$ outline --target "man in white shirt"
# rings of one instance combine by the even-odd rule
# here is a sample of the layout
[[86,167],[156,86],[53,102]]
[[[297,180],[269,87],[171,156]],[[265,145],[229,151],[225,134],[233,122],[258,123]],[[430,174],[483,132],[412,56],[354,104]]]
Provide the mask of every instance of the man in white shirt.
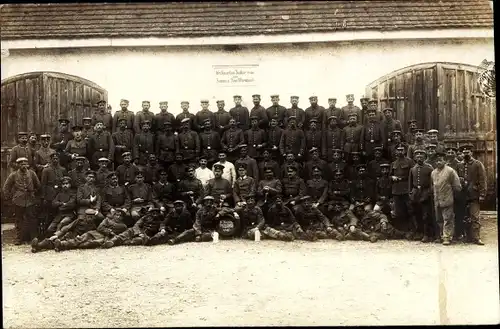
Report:
[[200,180],[203,186],[205,187],[209,180],[215,177],[212,171],[208,168],[207,167],[207,158],[205,157],[200,157],[199,161],[200,165],[195,171],[195,177]]
[[227,179],[230,183],[232,188],[234,185],[234,183],[237,177],[236,175],[236,171],[234,166],[235,165],[228,161],[226,161],[227,156],[225,152],[219,152],[219,162],[215,163],[214,165],[215,167],[215,164],[220,164],[224,166],[222,177],[223,178]]

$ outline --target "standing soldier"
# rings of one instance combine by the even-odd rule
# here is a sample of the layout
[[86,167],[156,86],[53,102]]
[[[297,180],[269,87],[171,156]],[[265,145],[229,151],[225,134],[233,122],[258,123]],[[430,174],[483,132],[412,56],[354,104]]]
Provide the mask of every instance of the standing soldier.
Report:
[[439,131],[435,129],[432,129],[427,132],[429,139],[428,144],[432,144],[436,145],[436,152],[445,153],[445,147],[444,143],[438,140]]
[[62,178],[67,175],[67,170],[59,164],[59,157],[57,153],[52,153],[50,157],[50,165],[42,170],[40,184],[41,182],[42,208],[42,220],[40,223],[41,232],[45,232],[48,226],[56,214],[52,206],[52,202],[56,196],[58,191],[62,184]]
[[35,152],[40,148],[40,145],[38,143],[37,136],[35,133],[31,132],[30,131],[28,138],[28,146],[30,149],[34,157]]
[[142,101],[142,110],[138,112],[135,116],[134,121],[134,130],[137,135],[140,132],[144,122],[148,121],[150,125],[150,130],[151,128],[151,124],[153,123],[155,116],[152,112],[149,111],[150,107],[150,102],[148,101]]
[[245,202],[246,198],[251,194],[255,194],[256,190],[256,184],[255,180],[251,177],[247,175],[247,163],[238,163],[236,167],[237,167],[238,177],[234,183],[233,190],[233,199],[236,206],[238,203]]
[[380,175],[375,181],[375,192],[376,200],[374,208],[374,211],[379,211],[387,216],[391,216],[392,209],[391,205],[392,195],[392,181],[389,175],[391,170],[391,164],[385,162],[380,164]]
[[189,123],[190,125],[190,129],[195,130],[195,131],[199,128],[195,126],[196,122],[196,118],[195,115],[189,112],[189,102],[187,101],[183,101],[182,100],[181,105],[182,112],[176,116],[176,123],[174,129],[178,131],[182,130],[182,120],[187,119],[185,118],[190,119]]
[[244,131],[248,129],[249,127],[249,112],[247,108],[242,106],[241,107],[242,97],[239,95],[234,95],[233,98],[235,105],[236,106],[231,109],[230,109],[229,113],[232,118],[236,120],[236,124],[238,128],[242,129]]
[[[129,101],[125,99],[121,99],[120,102],[120,106],[121,110],[115,112],[113,120],[113,127],[112,131],[114,132],[118,130],[120,119],[125,119],[126,125],[126,129],[130,130],[133,134],[134,132],[134,128],[135,116],[133,112],[129,110],[128,111]],[[138,133],[139,131],[135,132]]]
[[92,125],[94,125],[94,127],[97,122],[102,122],[104,126],[105,127],[103,128],[111,134],[112,133],[113,121],[111,114],[107,111],[106,102],[107,101],[101,100],[97,102],[98,108],[98,109],[92,116]]
[[400,145],[404,145],[406,150],[407,148],[408,150],[408,145],[403,141],[402,140],[402,134],[400,130],[393,130],[392,133],[391,137],[391,141],[388,147],[388,158],[392,161],[394,161],[397,157],[397,153],[396,148]]
[[111,214],[118,209],[122,209],[125,215],[129,215],[130,208],[131,204],[129,195],[126,187],[118,185],[118,175],[114,172],[109,172],[106,178],[109,182],[107,186],[102,190],[102,212],[104,216]]
[[241,146],[240,144],[240,155],[238,159],[234,162],[237,168],[239,163],[245,163],[246,167],[246,174],[254,179],[256,183],[259,181],[259,172],[257,162],[256,160],[248,155],[248,147],[246,144],[242,144]]
[[310,96],[309,98],[310,104],[311,106],[306,109],[305,112],[305,116],[304,129],[310,129],[310,123],[311,119],[315,118],[317,121],[318,127],[323,128],[323,120],[325,115],[325,111],[324,107],[318,105],[318,100],[317,96]]
[[259,163],[258,161],[259,173],[259,177],[264,177],[264,172],[266,168],[271,168],[274,174],[274,178],[280,179],[281,177],[280,167],[277,161],[273,160],[271,154],[271,150],[267,148],[263,150],[263,157]]
[[154,144],[154,136],[152,132],[150,132],[151,122],[150,120],[143,120],[143,121],[136,116],[136,120],[141,120],[142,130],[134,136],[133,150],[133,154],[134,162],[140,166],[145,166],[148,160],[149,155],[155,153]]
[[88,141],[90,137],[94,132],[94,128],[92,124],[92,118],[90,117],[86,117],[82,118],[82,135],[84,139],[88,142]]
[[393,109],[391,108],[385,108],[383,111],[385,117],[383,123],[383,130],[386,144],[390,144],[392,141],[392,132],[397,131],[401,133],[402,129],[402,126],[400,121],[396,119],[393,118]]
[[333,158],[333,149],[340,149],[343,147],[345,138],[345,133],[338,125],[338,118],[340,117],[334,116],[329,116],[328,119],[328,125],[327,129],[323,132],[322,145],[321,149],[322,153],[322,156],[326,161],[331,162]]
[[104,127],[102,122],[97,122],[95,126],[95,132],[89,139],[88,145],[89,149],[89,153],[91,156],[90,160],[92,169],[97,169],[98,167],[97,162],[99,158],[105,157],[109,159],[114,159],[114,145],[113,140],[111,134],[107,131],[103,131]]
[[466,233],[469,241],[478,245],[484,245],[480,237],[480,230],[481,226],[480,219],[480,202],[484,201],[486,196],[486,175],[484,165],[478,160],[472,157],[473,145],[465,145],[461,147],[461,149],[464,155],[464,162],[459,165],[459,175],[461,178],[463,188],[466,192],[466,200],[468,211],[467,215],[470,219],[470,223],[466,229]]
[[279,146],[282,157],[291,152],[297,158],[301,160],[304,153],[305,147],[305,136],[303,131],[296,128],[297,121],[296,117],[289,117],[288,127],[282,133],[280,142]]
[[424,129],[418,128],[414,128],[415,132],[414,137],[415,137],[414,142],[413,144],[409,145],[408,150],[407,157],[411,159],[415,158],[414,157],[414,152],[417,150],[426,150],[426,145],[424,142],[423,136]]
[[337,123],[341,130],[343,128],[345,124],[344,119],[344,114],[342,110],[342,109],[336,107],[337,98],[329,98],[328,101],[329,106],[326,110],[325,108],[325,113],[323,123],[324,121],[325,125],[330,123],[329,122],[330,118],[333,116],[337,118]]
[[229,129],[225,131],[223,135],[221,140],[222,148],[227,154],[228,161],[233,162],[237,159],[238,152],[240,145],[245,143],[244,135],[242,130],[236,126],[236,119],[232,118],[229,121]]
[[[321,171],[321,172],[327,180],[328,176],[328,166],[327,162],[321,159],[319,155],[319,149],[318,149],[314,147],[309,150],[310,158],[310,160],[305,163],[304,168],[304,172],[305,180],[312,179],[314,166],[315,167],[319,167]],[[312,196],[310,193],[308,194]]]
[[374,147],[379,146],[386,146],[387,144],[384,140],[384,136],[383,129],[380,123],[376,122],[376,113],[373,109],[369,109],[367,113],[368,113],[368,124],[364,126],[361,132],[361,150],[364,156],[369,159],[373,159],[373,153]]
[[434,240],[435,232],[435,227],[432,214],[433,210],[432,205],[432,196],[431,175],[433,168],[429,165],[424,163],[425,151],[421,150],[417,150],[415,153],[415,159],[416,163],[410,171],[409,180],[410,192],[409,197],[412,204],[412,208],[414,212],[416,224],[416,232],[418,237],[422,236],[421,241],[425,243]]
[[[305,133],[305,144],[306,150],[308,150],[312,148],[316,148],[319,150],[321,149],[323,144],[323,139],[322,141],[323,134],[321,128],[321,126],[319,126],[318,119],[314,118],[313,118],[309,120],[309,128]],[[310,155],[305,158],[310,159]]]
[[231,118],[231,117],[228,112],[224,109],[225,105],[225,104],[224,100],[218,100],[217,103],[218,111],[214,113],[214,130],[218,132],[220,136],[223,136],[224,132],[228,129],[229,129],[229,122]]
[[181,120],[181,127],[182,129],[178,135],[179,150],[183,155],[184,161],[187,163],[195,164],[200,153],[201,149],[200,140],[198,134],[194,131],[190,129],[190,119],[186,118]]
[[[283,132],[282,128],[278,127],[278,123],[277,118],[271,118],[269,130],[268,128],[267,133],[267,144],[272,156],[276,161],[281,162],[280,152],[279,150],[281,138]],[[288,122],[289,121],[289,117],[288,116],[287,121]]]
[[248,155],[253,158],[257,160],[261,159],[261,154],[262,150],[266,147],[266,135],[265,131],[258,126],[259,118],[258,116],[253,116],[250,118],[251,124],[251,128],[244,132],[245,136],[246,143],[248,144]]
[[168,180],[173,183],[174,183],[177,188],[182,178],[183,180],[188,166],[184,163],[182,154],[179,150],[179,152],[175,154],[175,162],[172,164],[167,168],[167,172]]
[[75,163],[75,167],[73,170],[69,171],[68,175],[71,179],[71,186],[75,188],[76,188],[86,183],[86,170],[89,168],[85,168],[85,165],[88,161],[85,157],[79,156],[74,159]]
[[258,127],[264,130],[268,127],[268,118],[266,110],[262,105],[260,105],[261,100],[261,96],[257,94],[253,95],[252,96],[254,106],[250,111],[250,117],[257,117],[258,119]]
[[115,149],[115,154],[114,161],[116,168],[123,163],[123,154],[127,152],[132,152],[133,148],[134,142],[133,134],[131,129],[127,129],[127,119],[122,117],[118,119],[119,123],[118,129],[112,134],[112,138]]
[[407,230],[411,228],[411,220],[412,212],[409,197],[409,186],[408,182],[410,170],[414,165],[414,161],[405,156],[405,147],[401,145],[397,147],[397,159],[392,164],[391,170],[392,188],[392,193],[394,200],[396,219],[401,227],[407,226],[402,230]]
[[357,178],[358,174],[358,166],[362,164],[361,157],[361,153],[359,152],[351,152],[345,167],[344,173],[347,179],[351,181],[355,180]]
[[165,122],[171,122],[171,123],[175,122],[175,117],[172,113],[168,112],[168,101],[161,101],[160,103],[159,101],[160,112],[155,115],[153,125],[153,130],[157,135],[158,136],[165,131]]
[[166,169],[174,162],[175,158],[175,153],[178,152],[178,140],[177,133],[174,133],[172,127],[172,121],[164,121],[164,133],[157,136],[156,143],[156,153],[158,156],[160,162]]
[[361,135],[363,127],[357,123],[358,117],[356,113],[351,113],[348,117],[348,125],[343,128],[344,136],[345,137],[344,141],[343,150],[346,155],[352,154],[350,153],[354,152],[360,152],[361,142],[362,144]]
[[6,200],[10,200],[14,207],[16,237],[15,244],[19,245],[25,242],[29,242],[36,237],[37,233],[36,213],[35,212],[38,201],[37,196],[40,186],[40,182],[34,171],[29,169],[28,159],[24,157],[20,157],[16,159],[17,169],[8,175],[3,187],[3,194]]
[[203,124],[204,130],[200,132],[199,136],[201,144],[201,150],[202,156],[206,157],[207,164],[210,168],[218,159],[218,152],[221,148],[221,137],[216,131],[212,130],[212,121],[209,119],[205,119],[205,121]]
[[139,169],[136,165],[132,163],[132,156],[131,152],[124,152],[122,155],[123,163],[116,168],[116,172],[118,176],[118,180],[120,185],[127,186],[135,182],[135,177]]
[[435,169],[437,165],[437,146],[434,144],[427,144],[426,147],[427,156],[426,163],[427,163],[433,167]]
[[381,176],[381,164],[385,162],[386,161],[382,158],[383,148],[379,146],[378,146],[374,148],[374,159],[369,162],[368,165],[368,172],[371,179],[376,180]]
[[279,127],[284,127],[285,122],[286,108],[283,106],[279,105],[279,95],[275,94],[270,96],[271,98],[272,106],[266,109],[267,114],[269,119],[270,118],[276,118]]
[[305,111],[301,108],[298,107],[299,97],[297,96],[291,96],[290,99],[291,104],[291,108],[287,109],[285,113],[285,118],[284,127],[288,126],[288,123],[289,117],[294,116],[297,118],[297,125],[299,129],[303,129],[303,127],[305,119]]
[[98,159],[98,163],[99,167],[97,171],[96,172],[96,177],[95,184],[100,194],[102,194],[102,192],[107,185],[108,176],[111,172],[108,167],[109,165],[110,160],[107,158],[103,157]]
[[325,176],[329,179],[332,179],[335,172],[339,171],[340,170],[345,176],[347,173],[346,168],[347,166],[346,161],[343,160],[342,154],[342,150],[340,149],[333,149],[332,152],[332,160],[328,162],[328,169]]
[[368,115],[364,115],[365,114],[367,114],[369,110],[374,111],[375,111],[376,115],[375,116],[375,121],[381,124],[384,122],[384,116],[382,112],[378,109],[378,100],[376,99],[370,99],[368,102],[368,108],[363,112],[363,119],[359,121],[364,125],[365,125],[369,122],[368,117]]
[[433,186],[433,190],[435,213],[437,225],[439,226],[439,231],[437,235],[441,237],[442,243],[444,245],[450,245],[452,239],[454,234],[454,214],[453,207],[454,201],[453,196],[454,192],[459,192],[462,188],[458,175],[452,168],[446,165],[443,152],[436,152],[436,167],[431,174],[431,178]]
[[41,178],[42,169],[49,166],[51,153],[52,155],[56,151],[49,147],[51,135],[46,134],[42,134],[40,137],[41,141],[41,145],[40,149],[35,152],[34,159],[34,165],[37,175]]
[[312,175],[311,179],[307,180],[306,185],[306,195],[312,196],[311,197],[314,207],[319,209],[322,213],[326,214],[327,209],[326,206],[327,197],[328,197],[329,184],[326,180],[322,178],[322,168],[318,166],[314,166],[312,170]]
[[67,142],[73,138],[72,134],[69,130],[69,120],[65,118],[59,118],[59,124],[58,131],[52,139],[51,147],[59,154],[60,162],[63,167],[67,167],[69,160],[65,154],[65,149]]
[[209,122],[214,122],[215,120],[214,113],[212,113],[209,109],[209,102],[207,99],[203,99],[200,103],[202,108],[201,111],[197,111],[195,118],[196,122],[196,126],[198,127],[197,133],[203,130],[205,126],[205,122],[207,119],[211,121]]
[[[347,94],[346,97],[347,105],[341,108],[344,114],[344,120],[347,121],[349,120],[349,116],[352,114],[356,114],[357,118],[361,119],[361,112],[360,108],[354,105],[354,94]],[[362,123],[363,125],[363,121],[359,121]]]
[[[461,191],[454,193],[454,202],[455,224],[455,231],[454,235],[453,240],[459,241],[463,241],[464,235],[464,222],[466,206],[466,190],[464,187]],[[464,186],[463,177],[460,175],[464,174],[460,172],[461,161],[458,161],[456,157],[457,148],[453,147],[446,147],[446,156],[445,160],[447,165],[456,171],[459,176],[462,186]]]
[[[74,159],[78,156],[84,156],[87,160],[90,156],[87,140],[84,139],[82,133],[82,127],[77,125],[72,127],[73,136],[74,138],[68,142],[65,148],[65,154],[70,161],[69,163],[68,170],[74,168]],[[87,166],[88,168],[88,163]]]
[[298,204],[299,200],[305,195],[306,191],[306,186],[303,179],[297,176],[297,167],[293,166],[287,166],[287,176],[282,180],[282,184],[284,203],[293,207]]
[[405,143],[406,143],[409,145],[411,145],[415,143],[415,134],[417,127],[417,120],[413,119],[410,119],[408,122],[408,126],[409,128],[407,133],[405,134],[404,139]]

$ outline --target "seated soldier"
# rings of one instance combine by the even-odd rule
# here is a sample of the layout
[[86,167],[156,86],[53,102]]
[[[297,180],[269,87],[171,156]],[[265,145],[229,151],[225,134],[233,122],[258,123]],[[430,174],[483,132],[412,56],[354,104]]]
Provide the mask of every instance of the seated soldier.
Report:
[[213,234],[217,229],[218,219],[220,211],[214,204],[214,198],[211,196],[204,196],[202,207],[197,212],[195,222],[192,228],[185,231],[176,237],[167,241],[171,245],[184,242],[193,241],[199,242],[204,241],[211,241],[213,238]]
[[132,219],[134,223],[145,213],[148,208],[153,207],[153,192],[152,187],[148,184],[144,182],[144,175],[142,171],[138,171],[136,175],[135,180],[135,184],[133,184],[128,187],[128,191],[132,205],[130,211]]
[[283,190],[282,192],[285,205],[289,205],[293,208],[306,193],[306,188],[303,179],[297,176],[297,168],[294,166],[289,166],[287,169],[287,175],[282,181],[282,186]]
[[96,226],[104,219],[104,216],[100,213],[101,209],[101,205],[102,199],[98,190],[95,184],[96,173],[90,170],[86,172],[86,183],[83,185],[78,187],[77,192],[77,196],[76,200],[77,204],[77,213],[78,217],[87,217],[87,210],[93,210],[88,213],[94,213],[93,218],[97,221]]
[[86,176],[85,161],[88,161],[85,157],[79,156],[75,158],[75,167],[73,170],[69,171],[68,175],[71,179],[71,183],[72,187],[76,189],[77,188],[82,185],[86,183]]
[[329,216],[331,220],[332,225],[341,233],[344,239],[348,235],[349,231],[349,227],[352,225],[356,225],[357,219],[349,208],[345,206],[342,202],[335,202],[329,206]]
[[268,211],[266,217],[266,224],[263,233],[264,236],[270,238],[285,241],[293,241],[294,239],[303,237],[304,232],[296,220],[296,219],[292,212],[288,207],[284,205],[281,197],[277,196],[273,205]]
[[263,155],[263,159],[258,163],[259,171],[259,178],[264,177],[264,173],[265,169],[269,167],[272,168],[274,175],[277,179],[281,179],[281,171],[278,162],[273,159],[272,158],[272,151],[269,149],[264,149],[262,155]]
[[319,153],[319,149],[318,149],[314,147],[309,150],[310,157],[311,159],[305,164],[304,171],[305,178],[304,179],[305,181],[309,180],[313,178],[313,171],[315,167],[319,167],[322,173],[326,174],[328,171],[328,166],[327,162],[321,159],[320,158]]
[[175,188],[174,184],[170,183],[168,179],[167,171],[164,169],[160,169],[159,174],[159,180],[153,184],[153,190],[155,197],[155,206],[160,208],[161,211],[165,213],[171,210],[174,206],[173,202],[175,195]]
[[221,205],[226,203],[228,207],[231,202],[232,204],[231,200],[233,191],[232,190],[231,183],[226,179],[222,177],[224,166],[221,164],[214,164],[213,169],[214,167],[214,173],[215,177],[209,180],[208,181],[205,187],[205,195],[210,195],[214,197],[215,202]]
[[133,227],[127,229],[123,232],[113,237],[103,244],[103,248],[109,248],[120,245],[148,245],[157,244],[157,241],[161,239],[160,226],[164,219],[160,209],[152,206],[147,210],[147,213],[136,222]]
[[108,167],[110,162],[107,158],[102,157],[98,159],[98,165],[99,167],[96,173],[96,179],[95,184],[99,191],[102,192],[107,185],[107,178],[108,176],[111,172]]
[[148,157],[148,162],[146,166],[144,167],[145,183],[152,185],[159,179],[159,172],[161,169],[161,167],[159,163],[155,154],[149,154]]
[[191,227],[193,222],[190,212],[186,208],[184,201],[180,200],[173,201],[173,208],[167,214],[164,221],[160,224],[160,233],[158,239],[151,242],[154,244],[158,244],[167,242],[167,240],[173,239],[177,236]]
[[233,192],[233,198],[236,205],[239,203],[244,202],[246,198],[249,194],[255,194],[256,184],[255,180],[251,177],[247,176],[247,165],[244,163],[239,163],[237,169],[238,177],[234,183]]
[[61,180],[62,184],[62,188],[57,194],[52,203],[53,208],[57,208],[58,210],[56,217],[52,221],[48,227],[46,233],[46,237],[52,236],[56,231],[61,229],[61,227],[66,225],[70,223],[75,218],[76,202],[76,192],[71,187],[71,178],[65,175]]
[[265,215],[267,210],[271,207],[274,201],[277,196],[281,195],[282,191],[282,185],[279,179],[275,178],[273,168],[271,167],[266,167],[263,174],[263,178],[259,183],[257,189],[257,194],[260,200],[258,201],[257,205],[262,208]]
[[123,163],[116,168],[116,172],[118,176],[119,185],[126,186],[134,183],[136,175],[140,170],[136,165],[132,163],[132,154],[129,152],[124,152],[122,155]]
[[204,189],[200,180],[195,177],[195,170],[193,166],[188,166],[187,173],[183,180],[178,184],[178,193],[180,197],[186,204],[187,208],[191,213],[194,218],[198,209],[198,205],[203,197],[204,193]]
[[129,216],[130,205],[130,198],[126,189],[126,187],[118,185],[118,176],[114,171],[108,174],[107,178],[109,185],[103,190],[101,194],[102,198],[102,212],[105,217],[113,210],[118,208],[123,210],[125,216]]
[[325,176],[327,180],[329,180],[333,179],[333,177],[336,171],[341,170],[343,174],[346,179],[349,179],[347,175],[348,173],[346,161],[344,161],[342,157],[343,153],[341,149],[336,149],[332,150],[332,162],[328,162],[328,171]]
[[375,202],[374,210],[379,211],[386,215],[386,216],[390,216],[391,212],[391,205],[390,201],[392,197],[392,181],[390,177],[391,164],[387,163],[381,163],[380,166],[381,176],[377,178],[375,186],[375,194],[376,198]]
[[124,221],[125,215],[125,209],[118,208],[108,213],[106,217],[97,228],[98,229],[89,231],[72,239],[67,239],[62,241],[58,239],[54,239],[54,248],[56,252],[73,249],[89,249],[102,247],[105,242],[119,234],[123,233],[128,228]]
[[322,169],[318,166],[314,166],[312,169],[312,178],[306,182],[306,194],[311,196],[314,207],[319,209],[322,213],[326,214],[327,210],[326,204],[328,195],[329,185],[327,181],[322,178]]
[[296,209],[296,217],[299,224],[305,232],[304,237],[307,240],[314,241],[318,239],[334,238],[340,241],[344,238],[341,233],[333,227],[328,218],[316,208],[313,207],[313,204],[310,196],[305,196],[300,199],[300,203]]
[[236,207],[234,210],[238,213],[240,220],[241,218],[242,234],[242,238],[247,239],[253,240],[257,231],[262,232],[265,225],[265,219],[262,211],[260,207],[256,205],[255,198],[255,194],[252,193],[247,196],[246,200],[245,205]]
[[295,155],[292,153],[290,153],[286,155],[285,160],[282,166],[281,171],[281,177],[286,178],[288,174],[288,167],[292,167],[291,166],[295,167],[298,174],[301,178],[303,175],[303,168],[301,164],[295,160]]
[[184,179],[186,172],[188,168],[187,164],[184,163],[184,158],[182,153],[178,152],[175,155],[175,162],[168,167],[167,171],[168,179],[171,183],[178,184],[179,184],[180,181]]

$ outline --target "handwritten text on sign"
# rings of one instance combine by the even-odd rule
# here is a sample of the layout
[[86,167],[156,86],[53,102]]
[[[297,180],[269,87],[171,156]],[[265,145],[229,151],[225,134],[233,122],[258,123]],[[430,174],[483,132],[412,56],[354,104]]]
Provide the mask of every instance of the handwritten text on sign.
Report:
[[216,81],[216,85],[221,86],[255,86],[257,83],[257,72],[259,65],[257,64],[252,64],[248,65],[213,65]]

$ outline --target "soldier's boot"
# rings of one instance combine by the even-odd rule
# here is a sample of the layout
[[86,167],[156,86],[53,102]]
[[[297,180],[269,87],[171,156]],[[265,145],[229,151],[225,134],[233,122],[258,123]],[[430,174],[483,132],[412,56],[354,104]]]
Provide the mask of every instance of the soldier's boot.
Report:
[[295,240],[295,236],[290,232],[285,232],[284,235],[284,240],[287,241],[293,241]]
[[140,237],[135,237],[131,239],[124,242],[123,244],[125,245],[129,245],[133,246],[138,245],[143,245],[148,241],[144,238]]
[[373,243],[377,242],[379,239],[378,235],[377,234],[374,234],[370,235],[369,241]]
[[370,241],[370,235],[358,229],[357,231],[356,229],[355,236],[359,239],[360,239],[364,241]]
[[335,229],[333,229],[333,231],[328,234],[329,237],[336,240],[341,241],[344,239],[344,235],[339,231]]
[[102,241],[97,240],[94,240],[90,241],[86,241],[82,243],[77,247],[80,249],[93,249],[98,248],[102,245]]
[[38,238],[34,238],[31,242],[31,248],[32,246],[31,252],[34,253],[38,252],[39,251],[38,246],[39,242]]
[[113,237],[113,238],[105,242],[102,246],[102,248],[108,249],[121,244],[122,241],[116,236]]
[[348,232],[348,233],[344,235],[344,240],[355,240],[355,236],[350,232]]
[[320,231],[316,232],[315,233],[316,237],[319,239],[327,239],[329,236],[326,232]]
[[[35,246],[36,250],[36,252],[43,250],[49,250],[54,248],[54,246],[53,242],[48,239],[45,239],[39,242],[38,243],[37,240],[38,240],[37,238],[35,242],[37,242],[35,245],[32,240],[32,252],[33,250],[33,246]],[[34,240],[36,239],[32,239]]]

